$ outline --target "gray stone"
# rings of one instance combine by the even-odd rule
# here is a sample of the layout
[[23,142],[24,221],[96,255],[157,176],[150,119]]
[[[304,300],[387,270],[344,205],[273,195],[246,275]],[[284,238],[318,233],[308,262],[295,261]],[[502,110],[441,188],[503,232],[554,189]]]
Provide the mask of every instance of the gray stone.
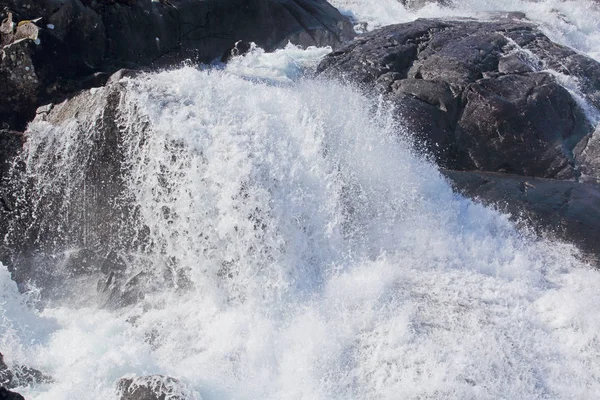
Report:
[[534,26],[526,21],[511,16],[495,22],[423,20],[391,26],[360,36],[351,43],[326,57],[317,69],[321,76],[359,83],[368,93],[382,93],[395,105],[398,114],[413,134],[418,147],[434,156],[441,166],[451,169],[468,170],[474,169],[548,178],[578,180],[583,171],[583,179],[598,181],[600,176],[594,166],[592,133],[594,129],[581,106],[557,78],[556,74],[578,80],[582,96],[591,107],[600,107],[600,64],[565,47],[553,43]]
[[588,261],[600,268],[600,185],[592,183],[581,183],[548,179],[526,177],[506,174],[476,171],[454,171],[444,170],[444,174],[459,192],[487,205],[494,206],[501,211],[510,214],[513,220],[533,228],[540,234],[574,243],[583,251]]
[[178,380],[167,376],[159,375],[150,375],[146,376],[131,378],[121,378],[117,383],[117,393],[119,400],[192,400],[198,398],[195,394]]

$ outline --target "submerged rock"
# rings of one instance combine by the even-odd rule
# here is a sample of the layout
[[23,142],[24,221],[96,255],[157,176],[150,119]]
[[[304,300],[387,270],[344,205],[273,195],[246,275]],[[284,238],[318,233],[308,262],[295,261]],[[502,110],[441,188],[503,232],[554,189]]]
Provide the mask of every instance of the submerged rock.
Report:
[[[112,308],[127,306],[137,302],[147,293],[163,288],[185,288],[190,284],[184,272],[176,269],[177,263],[169,259],[163,260],[150,259],[145,255],[157,245],[146,240],[147,229],[140,221],[134,198],[136,194],[126,191],[125,184],[131,161],[126,159],[123,120],[127,118],[138,121],[130,129],[137,129],[144,136],[149,123],[135,110],[124,107],[123,99],[127,94],[127,78],[140,73],[132,70],[120,70],[112,76],[105,87],[82,92],[71,99],[39,110],[35,120],[28,126],[25,154],[16,160],[23,167],[11,170],[10,181],[2,187],[6,194],[0,209],[0,235],[3,239],[3,245],[0,249],[0,261],[9,267],[13,278],[23,290],[30,283],[42,289],[44,299],[77,296],[81,284],[97,292],[97,303]],[[46,163],[37,163],[37,159],[46,159]],[[64,282],[79,282],[72,285]]]
[[[592,107],[600,107],[600,64],[565,47],[553,43],[533,25],[521,20],[503,19],[497,22],[424,20],[389,26],[361,36],[351,43],[326,57],[318,68],[320,75],[358,83],[367,91],[385,94],[420,145],[445,168],[461,170],[479,170],[558,179],[579,179],[579,167],[589,162],[582,159],[576,149],[578,143],[589,138],[594,128],[586,117],[586,111],[567,89],[572,87]],[[589,167],[584,179],[599,180],[593,169]]]
[[167,376],[159,375],[150,375],[146,376],[129,378],[121,378],[117,383],[117,392],[119,400],[201,400],[198,394],[188,388],[178,380]]
[[9,387],[14,378],[14,376],[12,372],[8,367],[4,361],[4,358],[2,353],[0,353],[0,386],[5,387]]

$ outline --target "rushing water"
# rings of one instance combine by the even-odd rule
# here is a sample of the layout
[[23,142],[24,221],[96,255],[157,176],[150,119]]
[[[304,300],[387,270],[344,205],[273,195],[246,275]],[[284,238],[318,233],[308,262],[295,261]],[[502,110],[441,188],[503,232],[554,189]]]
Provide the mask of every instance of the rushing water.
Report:
[[[158,268],[171,261],[189,276],[189,288],[170,287],[154,291],[136,305],[113,311],[86,304],[56,303],[36,312],[36,292],[20,295],[5,268],[0,265],[0,348],[8,361],[32,365],[55,377],[55,383],[17,389],[29,399],[115,399],[115,380],[127,374],[164,374],[180,379],[195,399],[590,399],[600,397],[600,274],[578,260],[576,249],[567,244],[537,239],[513,226],[505,216],[454,194],[434,166],[414,153],[386,106],[338,83],[314,80],[304,75],[328,50],[301,51],[291,46],[270,55],[258,49],[222,69],[202,70],[190,67],[123,80],[127,88],[119,102],[126,168],[123,172],[127,192],[139,208],[139,216],[155,246],[147,252]],[[85,141],[62,128],[33,125],[30,149],[38,138],[52,136],[66,152],[84,151]],[[358,15],[389,23],[374,7],[385,2],[335,1]],[[596,31],[586,35],[582,26],[592,23],[583,15],[577,29],[585,40],[572,33],[572,44],[593,55]],[[503,8],[551,7],[547,3],[501,2]],[[499,7],[496,1],[473,4],[468,14]],[[398,6],[398,20],[412,19]]]

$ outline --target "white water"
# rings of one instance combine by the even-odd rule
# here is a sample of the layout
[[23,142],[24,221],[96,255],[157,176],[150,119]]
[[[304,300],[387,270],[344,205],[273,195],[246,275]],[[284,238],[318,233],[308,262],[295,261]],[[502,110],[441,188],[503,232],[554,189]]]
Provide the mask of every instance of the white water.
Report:
[[[40,369],[56,378],[55,383],[16,389],[28,399],[115,399],[115,381],[124,375],[161,373],[180,379],[195,399],[590,399],[600,397],[600,274],[580,262],[572,245],[535,239],[525,232],[518,232],[505,216],[455,195],[434,167],[412,153],[410,145],[397,137],[398,127],[384,106],[379,107],[351,88],[301,77],[304,69],[325,53],[315,48],[305,53],[291,47],[271,55],[256,51],[221,70],[204,71],[188,68],[126,80],[128,88],[121,104],[125,150],[131,163],[126,181],[156,244],[156,267],[172,262],[191,276],[193,290],[166,289],[152,293],[139,305],[116,311],[66,304],[34,312],[35,294],[19,295],[5,268],[0,265],[0,348],[9,364],[17,361]],[[139,130],[144,121],[150,122],[150,133]]]

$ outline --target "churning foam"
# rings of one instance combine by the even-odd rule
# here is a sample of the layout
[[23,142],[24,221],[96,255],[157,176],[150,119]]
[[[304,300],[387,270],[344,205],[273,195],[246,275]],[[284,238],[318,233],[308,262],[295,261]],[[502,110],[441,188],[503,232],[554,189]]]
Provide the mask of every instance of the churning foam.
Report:
[[[139,207],[142,222],[149,227],[157,269],[172,264],[190,276],[192,289],[156,291],[134,307],[112,311],[69,304],[33,311],[0,265],[0,346],[10,364],[15,361],[39,368],[55,378],[55,383],[17,389],[29,399],[115,399],[115,381],[125,374],[165,374],[182,380],[198,399],[497,399],[596,398],[600,390],[600,274],[578,261],[576,250],[570,245],[537,239],[516,230],[507,217],[456,195],[434,167],[414,154],[385,105],[377,105],[351,88],[327,81],[278,79],[297,70],[284,63],[268,62],[276,71],[257,73],[253,60],[239,60],[224,70],[199,71],[191,67],[129,79],[120,104],[123,148],[129,162],[124,172],[128,191]],[[70,151],[81,151],[86,142],[74,140]]]

